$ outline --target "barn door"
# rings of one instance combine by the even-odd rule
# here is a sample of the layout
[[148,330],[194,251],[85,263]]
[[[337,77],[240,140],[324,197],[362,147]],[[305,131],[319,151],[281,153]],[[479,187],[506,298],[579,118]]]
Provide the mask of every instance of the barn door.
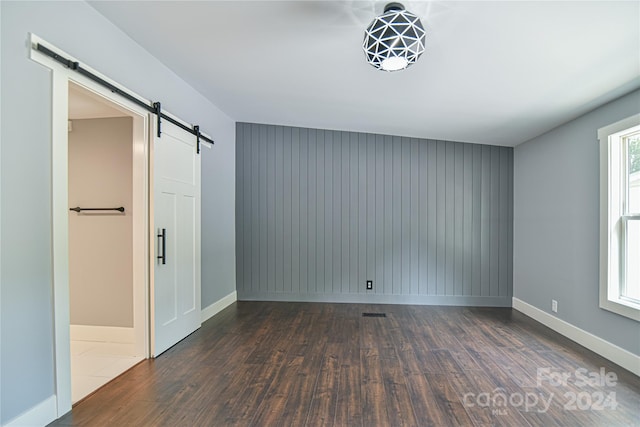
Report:
[[156,249],[153,288],[153,332],[154,340],[152,352],[156,357],[200,327],[201,321],[201,311],[200,200],[201,195],[200,180],[200,157],[196,152],[196,138],[191,134],[164,120],[162,124],[162,136],[155,138],[153,149],[154,222]]

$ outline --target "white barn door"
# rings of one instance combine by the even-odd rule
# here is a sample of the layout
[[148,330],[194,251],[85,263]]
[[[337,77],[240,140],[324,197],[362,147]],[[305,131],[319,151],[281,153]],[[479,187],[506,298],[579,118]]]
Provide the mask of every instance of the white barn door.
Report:
[[200,232],[201,184],[200,157],[196,152],[196,137],[167,121],[163,121],[161,138],[155,134],[153,150],[154,199],[155,263],[152,297],[154,338],[152,352],[155,357],[159,355],[200,327],[201,323],[201,253]]

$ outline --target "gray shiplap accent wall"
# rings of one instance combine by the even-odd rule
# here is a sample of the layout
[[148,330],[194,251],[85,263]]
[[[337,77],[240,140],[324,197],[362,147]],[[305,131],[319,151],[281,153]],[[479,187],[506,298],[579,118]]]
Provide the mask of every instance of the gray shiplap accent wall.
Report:
[[[513,148],[381,135],[244,123],[237,123],[236,185],[237,289],[239,299],[350,302],[371,302],[510,306],[512,292],[513,201]],[[367,291],[364,286],[367,279],[374,280],[374,291]]]

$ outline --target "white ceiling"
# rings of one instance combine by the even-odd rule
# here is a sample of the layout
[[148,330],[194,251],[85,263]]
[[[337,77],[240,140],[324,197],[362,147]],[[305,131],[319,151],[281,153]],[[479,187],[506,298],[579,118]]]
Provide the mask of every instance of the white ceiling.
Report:
[[406,8],[421,17],[427,31],[427,49],[416,65],[406,70],[392,73],[376,70],[366,62],[361,47],[364,29],[387,2],[325,1],[182,1],[90,2],[99,11],[236,121],[264,123],[388,134],[512,146],[536,136],[632,90],[640,88],[640,1],[540,2],[403,2]]
[[103,98],[75,84],[69,84],[68,112],[68,116],[70,120],[118,117],[128,116],[125,112],[116,109],[114,105],[110,103]]

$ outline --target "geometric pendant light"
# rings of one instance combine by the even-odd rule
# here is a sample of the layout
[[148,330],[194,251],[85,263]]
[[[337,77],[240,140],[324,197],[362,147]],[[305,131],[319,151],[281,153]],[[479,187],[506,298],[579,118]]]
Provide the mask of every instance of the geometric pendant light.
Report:
[[425,49],[425,30],[419,18],[414,14],[405,10],[402,4],[393,2],[386,5],[384,9],[384,13],[373,20],[366,30],[363,42],[363,49],[369,63],[380,70],[389,71],[396,71],[404,69],[416,62]]

